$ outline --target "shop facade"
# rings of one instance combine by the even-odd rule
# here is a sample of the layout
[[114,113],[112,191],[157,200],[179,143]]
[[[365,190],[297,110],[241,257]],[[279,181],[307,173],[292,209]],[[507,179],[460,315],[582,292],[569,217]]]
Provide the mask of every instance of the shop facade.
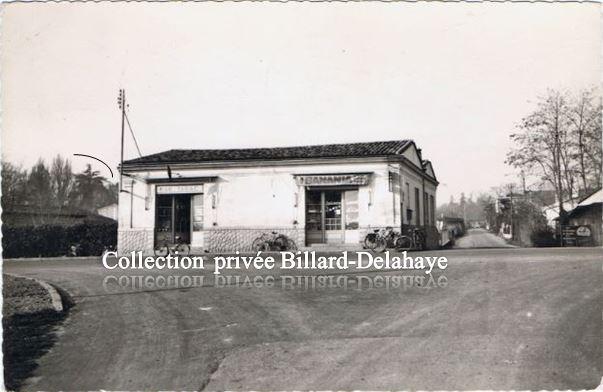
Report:
[[397,228],[403,225],[435,227],[435,214],[437,182],[431,163],[423,159],[414,142],[409,140],[402,141],[275,148],[224,150],[172,150],[124,162],[122,188],[119,201],[119,227],[118,252],[125,253],[141,250],[150,253],[157,242],[180,240],[189,243],[194,251],[222,252],[251,250],[252,241],[263,233],[278,232],[291,238],[301,247],[320,244],[341,245],[359,245],[369,230],[390,226]]

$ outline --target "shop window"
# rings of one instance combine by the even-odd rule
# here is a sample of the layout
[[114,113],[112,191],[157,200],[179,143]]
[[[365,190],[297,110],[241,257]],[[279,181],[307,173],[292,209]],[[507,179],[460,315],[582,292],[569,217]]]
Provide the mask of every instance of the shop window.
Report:
[[192,196],[192,216],[193,220],[192,225],[192,231],[199,231],[203,230],[204,214],[204,207],[203,203],[204,201],[203,194],[196,194]]
[[158,232],[172,232],[172,197],[169,195],[157,195],[157,222],[156,227]]
[[190,242],[191,218],[191,195],[185,194],[177,194],[169,195],[157,195],[156,224],[155,222],[156,232],[155,241],[158,243],[168,242],[173,243],[178,239],[186,243]]
[[314,192],[307,192],[306,197],[306,229],[314,231],[318,231],[322,230],[322,224],[321,226],[322,217],[321,192],[312,191]]
[[344,205],[345,215],[345,230],[356,230],[359,228],[358,219],[359,214],[358,209],[358,190],[350,190],[344,192],[344,199],[345,207]]
[[325,205],[325,230],[341,230],[341,219],[342,215],[341,206],[341,192],[335,191],[324,191]]

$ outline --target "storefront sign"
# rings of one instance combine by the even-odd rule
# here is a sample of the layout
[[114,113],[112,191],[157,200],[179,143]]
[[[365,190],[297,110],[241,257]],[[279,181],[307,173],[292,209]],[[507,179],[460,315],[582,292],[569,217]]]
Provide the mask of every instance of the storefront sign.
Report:
[[366,174],[343,174],[321,175],[304,175],[296,176],[297,184],[301,186],[346,186],[353,185],[361,186],[369,184],[370,174]]
[[576,230],[576,235],[580,237],[590,237],[591,235],[591,231],[589,227],[587,226],[579,226]]
[[198,194],[203,193],[203,184],[198,184],[196,185],[158,185],[156,189],[156,194]]

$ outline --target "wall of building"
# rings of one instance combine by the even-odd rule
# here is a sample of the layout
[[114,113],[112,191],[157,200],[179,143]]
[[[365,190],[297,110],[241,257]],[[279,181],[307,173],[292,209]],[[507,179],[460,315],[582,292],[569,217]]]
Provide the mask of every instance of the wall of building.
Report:
[[584,225],[589,226],[591,231],[591,237],[582,241],[589,245],[594,246],[599,246],[603,245],[602,211],[602,204],[598,203],[584,208],[579,212],[572,216],[569,221],[569,225],[581,226]]
[[[360,240],[368,230],[389,226],[400,227],[399,194],[391,190],[389,176],[392,165],[385,162],[369,163],[338,163],[307,165],[293,165],[254,167],[228,167],[205,169],[172,170],[172,178],[214,176],[219,178],[215,182],[204,184],[203,195],[204,217],[203,244],[208,251],[249,250],[253,240],[263,232],[278,231],[292,237],[300,247],[305,244],[305,187],[297,185],[293,175],[373,172],[369,185],[359,187],[359,212]],[[167,178],[165,170],[134,174],[136,178],[124,177],[124,192],[120,192],[119,209],[119,233],[118,250],[122,253],[140,250],[152,251],[155,219],[155,185],[144,183],[143,178]],[[414,187],[422,188],[421,178],[409,170],[403,177]],[[435,194],[435,186],[431,191]]]

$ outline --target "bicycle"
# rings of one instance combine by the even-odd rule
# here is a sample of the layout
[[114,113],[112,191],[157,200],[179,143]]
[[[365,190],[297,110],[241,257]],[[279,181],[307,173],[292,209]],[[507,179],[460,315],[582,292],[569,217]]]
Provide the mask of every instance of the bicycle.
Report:
[[395,247],[396,251],[421,250],[425,249],[425,236],[422,229],[416,228],[412,228],[410,231],[410,235],[402,235],[397,238],[395,243]]
[[269,234],[267,233],[263,233],[252,242],[252,250],[257,251],[288,251],[286,250],[294,251],[298,249],[296,244],[293,240],[282,234],[273,231]]
[[175,239],[176,242],[174,244],[170,244],[166,241],[161,244],[156,245],[154,249],[155,256],[160,256],[164,257],[169,254],[174,256],[177,252],[178,255],[188,256],[190,253],[190,245],[182,241],[181,236],[176,236]]
[[394,246],[401,234],[396,232],[393,228],[388,226],[384,229],[375,229],[373,233],[370,233],[365,236],[364,243],[365,248],[369,249],[376,252],[383,252],[387,248],[395,247]]

